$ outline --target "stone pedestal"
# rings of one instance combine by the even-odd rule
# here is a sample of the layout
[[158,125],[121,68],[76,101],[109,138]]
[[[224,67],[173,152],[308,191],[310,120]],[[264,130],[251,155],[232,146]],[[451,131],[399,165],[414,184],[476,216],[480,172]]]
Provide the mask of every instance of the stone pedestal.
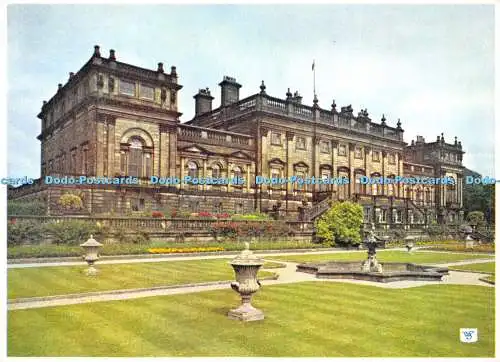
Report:
[[230,310],[228,313],[228,317],[229,319],[245,321],[255,321],[264,319],[264,313],[260,310],[252,306],[250,302],[250,296],[242,296],[242,305],[235,309]]

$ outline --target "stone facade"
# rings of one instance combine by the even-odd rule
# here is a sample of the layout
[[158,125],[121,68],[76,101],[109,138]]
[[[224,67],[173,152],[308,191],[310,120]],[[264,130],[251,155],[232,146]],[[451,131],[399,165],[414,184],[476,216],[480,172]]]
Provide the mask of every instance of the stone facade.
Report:
[[[420,137],[409,145],[404,142],[400,120],[395,127],[387,125],[385,117],[374,123],[366,109],[354,115],[351,106],[342,107],[339,112],[334,101],[329,110],[321,108],[316,97],[312,106],[303,105],[301,95],[287,91],[285,100],[269,96],[263,81],[258,94],[239,100],[239,85],[234,78],[225,77],[221,83],[221,107],[212,110],[212,97],[208,88],[200,90],[195,96],[195,118],[181,125],[176,93],[180,90],[176,68],[172,66],[169,74],[164,71],[162,62],[155,71],[118,62],[112,49],[108,58],[102,56],[97,45],[92,56],[79,72],[70,74],[69,79],[43,107],[38,117],[42,120],[41,143],[41,181],[47,176],[79,175],[114,177],[137,176],[140,181],[140,185],[48,186],[40,181],[34,186],[10,190],[10,198],[26,198],[43,195],[50,200],[51,209],[56,211],[59,194],[77,189],[83,197],[86,210],[91,213],[169,208],[181,211],[244,212],[273,210],[290,219],[318,216],[324,210],[328,200],[357,200],[365,207],[365,222],[374,222],[391,227],[409,224],[425,224],[435,219],[441,222],[458,221],[462,204],[463,151],[460,142],[446,143],[442,134],[436,142],[427,143]],[[432,186],[395,184],[365,185],[360,182],[362,176],[392,178],[401,175],[408,176],[453,177],[458,183],[452,186]],[[149,182],[151,176],[182,179],[187,175],[200,177],[245,178],[244,185],[200,185],[174,184],[158,186]],[[295,181],[277,185],[257,185],[254,180],[257,175],[266,177],[333,178],[344,177],[352,182],[344,185],[301,185]]]

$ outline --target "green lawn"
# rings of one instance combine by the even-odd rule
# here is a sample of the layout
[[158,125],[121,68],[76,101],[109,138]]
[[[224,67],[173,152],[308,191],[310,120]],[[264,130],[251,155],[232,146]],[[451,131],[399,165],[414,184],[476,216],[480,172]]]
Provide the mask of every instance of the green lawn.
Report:
[[[464,260],[475,259],[483,259],[491,256],[486,255],[472,255],[464,253],[462,254],[442,253],[422,252],[414,252],[410,253],[403,251],[397,251],[383,250],[377,252],[377,256],[380,261],[391,262],[402,262],[417,263],[432,264],[445,263]],[[360,252],[348,252],[344,253],[318,254],[306,254],[282,256],[278,256],[269,258],[273,260],[279,260],[302,263],[303,262],[312,262],[334,260],[343,260],[347,261],[356,260],[364,260],[367,256],[366,252],[358,253]]]
[[[86,266],[39,267],[28,268],[8,269],[8,299],[54,295],[98,291],[138,288],[213,281],[234,280],[234,273],[232,268],[228,263],[229,259],[214,259],[209,260],[159,262],[120,264],[96,264],[100,274],[96,277],[87,277],[84,273]],[[260,277],[274,275],[270,272],[262,271],[258,273]]]
[[489,263],[481,263],[466,265],[462,265],[450,267],[449,269],[453,270],[466,271],[471,271],[489,273],[495,274],[495,265],[494,261]]
[[[494,357],[494,289],[479,286],[433,285],[404,289],[390,289],[361,285],[318,281],[265,287],[254,296],[254,305],[265,312],[266,319],[258,322],[244,323],[228,319],[226,315],[229,309],[238,305],[239,297],[231,290],[226,290],[118,301],[13,311],[8,312],[8,356],[222,356],[395,357]],[[466,344],[459,341],[459,328],[478,328],[479,342]]]
[[[154,248],[167,248],[212,247],[221,247],[228,251],[239,251],[244,249],[244,243],[235,241],[231,242],[227,241],[215,242],[168,242],[154,241],[148,244],[127,244],[123,243],[109,244],[104,244],[100,250],[100,255],[119,255],[150,254],[147,249]],[[7,249],[7,255],[8,259],[23,258],[57,257],[79,257],[84,254],[83,249],[77,245],[24,245],[22,246],[9,246]],[[308,249],[325,247],[320,244],[316,244],[306,241],[283,240],[279,241],[262,241],[251,242],[251,250],[263,250],[302,249]]]

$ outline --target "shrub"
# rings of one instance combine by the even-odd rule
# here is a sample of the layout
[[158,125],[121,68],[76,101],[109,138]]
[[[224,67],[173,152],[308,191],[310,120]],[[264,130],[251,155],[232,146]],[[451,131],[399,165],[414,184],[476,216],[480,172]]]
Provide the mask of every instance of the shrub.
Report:
[[160,211],[152,211],[151,216],[155,218],[164,218],[164,214]]
[[68,193],[61,195],[58,201],[58,204],[62,207],[66,209],[68,209],[79,210],[83,208],[83,203],[81,197],[77,195],[69,193]]
[[485,221],[484,214],[482,211],[472,211],[468,213],[466,219],[469,224],[473,226],[481,226],[485,225]]
[[231,216],[231,219],[237,221],[242,220],[270,220],[270,218],[268,214],[255,212],[257,213],[243,214],[235,214]]
[[24,244],[29,244],[38,243],[42,240],[43,230],[42,224],[32,220],[18,221],[12,219],[7,225],[7,242],[8,246],[12,246]]
[[337,244],[354,245],[361,243],[361,236],[360,231],[363,220],[363,210],[361,205],[350,201],[345,201],[333,205],[316,223],[317,236],[327,243],[333,246]]
[[226,237],[232,239],[236,239],[237,236],[239,231],[239,225],[233,222],[217,222],[212,224],[209,228],[210,231],[216,240],[220,237]]
[[89,238],[91,234],[95,236],[100,235],[100,231],[101,231],[97,225],[87,222],[79,220],[67,220],[59,222],[52,222],[45,225],[44,229],[47,234],[53,241],[56,244],[76,245],[85,242]]
[[7,215],[30,215],[41,216],[46,215],[47,207],[46,203],[42,200],[32,200],[28,201],[14,200],[7,200]]

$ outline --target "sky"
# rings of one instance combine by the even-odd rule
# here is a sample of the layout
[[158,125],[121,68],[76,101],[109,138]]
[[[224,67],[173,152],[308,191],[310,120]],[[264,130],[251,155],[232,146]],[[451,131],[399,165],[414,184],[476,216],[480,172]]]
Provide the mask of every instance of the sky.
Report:
[[175,64],[183,88],[178,97],[182,123],[194,116],[194,94],[201,88],[209,87],[214,97],[214,109],[220,104],[220,82],[224,75],[234,76],[241,85],[240,99],[258,92],[263,79],[269,95],[284,99],[287,88],[302,94],[304,104],[313,105],[313,76],[311,65],[315,60],[317,93],[320,107],[329,109],[334,98],[338,107],[352,104],[355,114],[366,107],[373,121],[380,122],[383,113],[392,127],[401,119],[407,144],[419,134],[432,143],[443,131],[446,142],[452,143],[456,135],[463,145],[465,166],[484,175],[494,176],[494,5],[347,5],[333,4],[311,5],[172,5],[8,5],[7,109],[8,113],[8,176],[40,177],[40,143],[35,137],[40,133],[41,121],[36,117],[44,100],[49,100],[57,90],[57,84],[67,82],[69,72],[77,72],[91,56],[95,44],[101,45],[102,56],[108,56],[110,49],[115,49],[117,60],[155,70],[158,62],[163,62],[166,72]]

